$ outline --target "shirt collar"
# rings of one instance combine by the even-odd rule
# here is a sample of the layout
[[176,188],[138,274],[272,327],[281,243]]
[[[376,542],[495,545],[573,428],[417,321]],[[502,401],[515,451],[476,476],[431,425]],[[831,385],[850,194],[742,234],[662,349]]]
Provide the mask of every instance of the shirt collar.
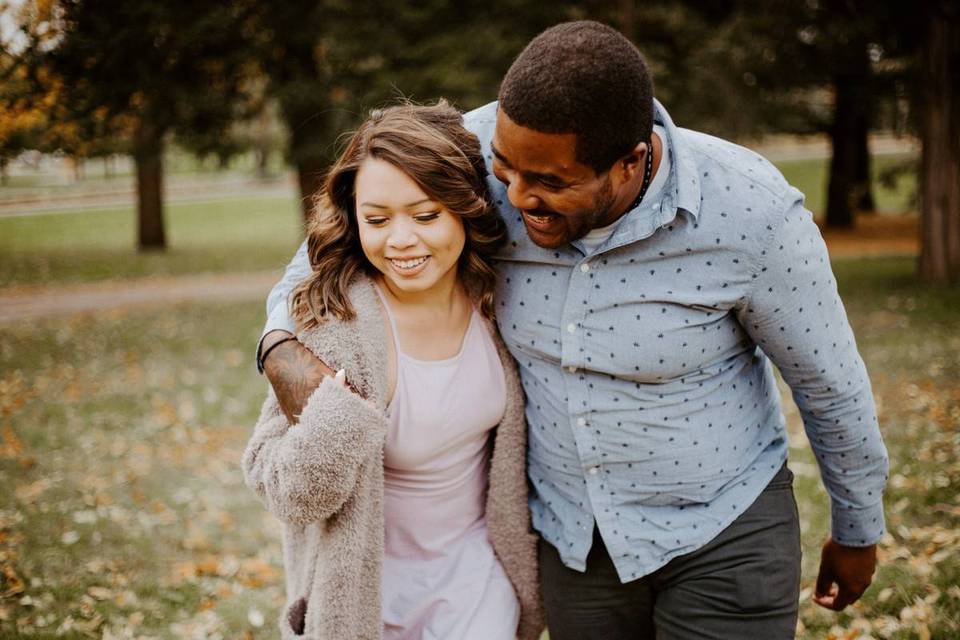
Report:
[[680,134],[680,130],[674,123],[666,110],[658,100],[654,99],[654,121],[663,126],[666,131],[668,139],[665,143],[665,147],[671,155],[671,175],[667,186],[664,191],[666,199],[670,199],[673,206],[677,209],[683,210],[691,214],[694,218],[698,217],[702,200],[701,195],[701,184],[696,162],[685,138]]

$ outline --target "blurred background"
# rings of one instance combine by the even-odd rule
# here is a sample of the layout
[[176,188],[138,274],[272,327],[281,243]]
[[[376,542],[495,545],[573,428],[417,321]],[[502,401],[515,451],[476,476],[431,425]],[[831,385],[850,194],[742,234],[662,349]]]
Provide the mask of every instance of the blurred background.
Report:
[[804,193],[830,247],[838,282],[873,383],[891,461],[886,534],[875,584],[860,603],[837,615],[809,601],[830,510],[795,408],[785,395],[805,552],[799,638],[960,638],[960,58],[960,8],[949,0],[902,3],[853,0],[605,1],[463,0],[371,1],[0,0],[0,638],[271,638],[284,593],[279,528],[243,483],[238,461],[267,388],[252,360],[266,294],[301,241],[311,198],[344,136],[370,109],[403,96],[422,103],[444,96],[466,111],[495,99],[501,76],[529,38],[559,21],[588,18],[611,24],[637,43],[653,71],[656,95],[678,124],[739,142],[764,154]]

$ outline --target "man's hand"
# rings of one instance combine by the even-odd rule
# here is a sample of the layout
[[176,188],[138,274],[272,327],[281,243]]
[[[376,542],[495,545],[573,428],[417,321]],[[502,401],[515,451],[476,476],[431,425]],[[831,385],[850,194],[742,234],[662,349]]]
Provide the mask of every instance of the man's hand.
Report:
[[[335,372],[327,366],[308,349],[295,340],[289,340],[275,347],[263,363],[264,371],[273,388],[283,412],[291,424],[296,424],[309,397],[319,386],[324,376],[334,376]],[[261,348],[263,353],[279,341],[292,336],[288,332],[276,330],[269,333],[264,337]]]
[[821,560],[814,598],[815,602],[823,607],[837,611],[841,611],[848,605],[858,600],[871,583],[876,564],[876,545],[865,547],[851,547],[838,544],[831,538],[823,546]]

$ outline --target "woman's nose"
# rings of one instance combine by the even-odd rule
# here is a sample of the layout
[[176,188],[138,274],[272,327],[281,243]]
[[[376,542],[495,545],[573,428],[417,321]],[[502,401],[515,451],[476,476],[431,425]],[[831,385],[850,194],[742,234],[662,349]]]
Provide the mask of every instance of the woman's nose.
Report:
[[411,224],[401,220],[397,220],[391,227],[391,232],[388,239],[388,243],[392,248],[401,249],[407,248],[416,245],[418,241],[418,237],[414,228]]

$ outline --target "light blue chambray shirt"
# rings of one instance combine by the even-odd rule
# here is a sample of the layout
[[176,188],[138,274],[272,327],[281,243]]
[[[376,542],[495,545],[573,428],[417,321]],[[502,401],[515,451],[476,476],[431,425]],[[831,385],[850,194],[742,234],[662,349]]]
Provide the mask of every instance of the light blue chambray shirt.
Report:
[[[832,535],[837,542],[858,547],[876,542],[884,532],[882,493],[887,474],[887,454],[880,435],[870,384],[836,288],[824,243],[801,196],[769,162],[751,151],[716,138],[676,127],[658,102],[655,120],[665,128],[664,150],[671,155],[665,187],[622,217],[610,237],[591,252],[579,241],[554,249],[544,249],[531,242],[501,183],[489,176],[492,194],[508,226],[510,241],[498,259],[497,313],[500,330],[519,366],[526,395],[533,526],[557,549],[568,568],[584,571],[595,523],[623,582],[649,574],[672,558],[701,548],[748,508],[788,456],[785,424],[771,363],[776,364],[797,401],[832,504]],[[303,246],[268,299],[268,329],[293,329],[284,302],[293,286],[310,271]],[[480,139],[489,168],[496,102],[466,114],[465,123]]]

